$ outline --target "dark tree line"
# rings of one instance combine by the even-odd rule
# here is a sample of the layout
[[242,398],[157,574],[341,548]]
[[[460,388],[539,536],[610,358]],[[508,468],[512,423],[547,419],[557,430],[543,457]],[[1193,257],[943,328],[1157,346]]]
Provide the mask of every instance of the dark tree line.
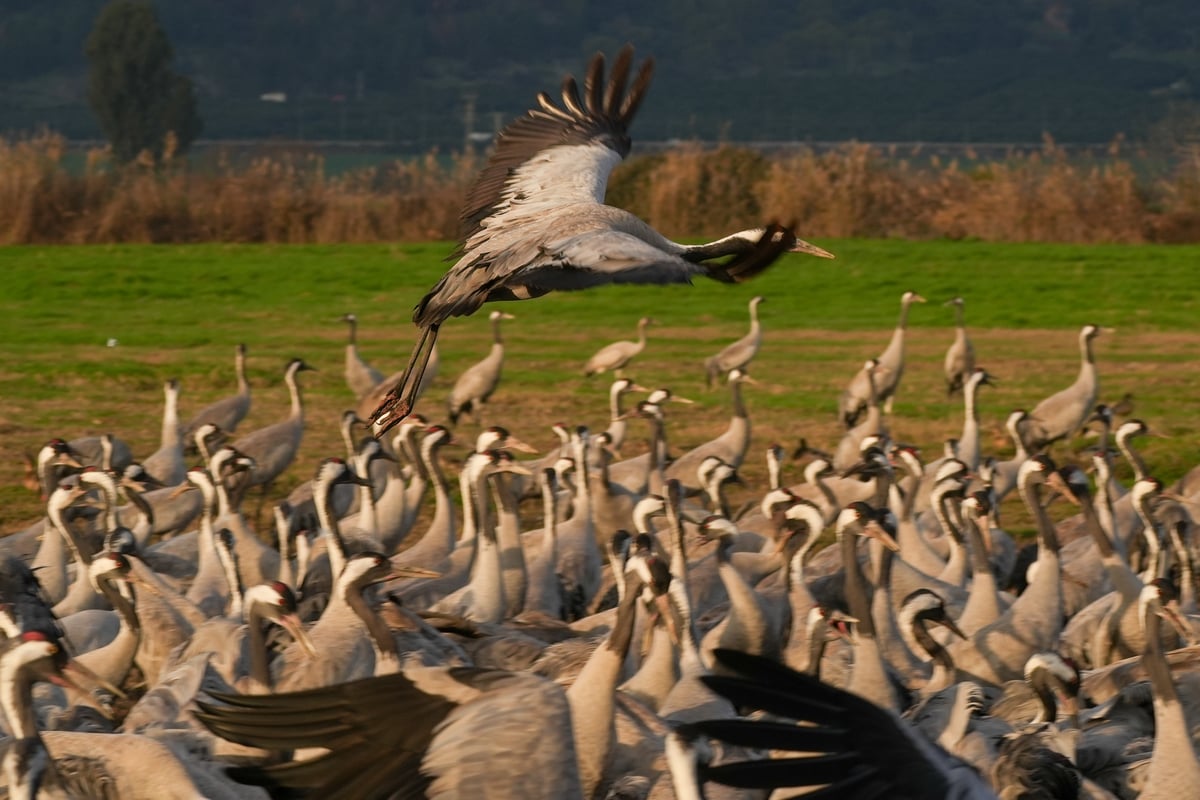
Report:
[[[661,69],[638,136],[713,136],[726,129],[734,139],[802,136],[817,138],[1036,138],[1040,127],[1095,141],[1154,122],[1169,103],[1196,101],[1200,87],[1200,2],[1182,0],[804,0],[791,4],[758,0],[488,0],[438,0],[398,3],[387,0],[294,0],[285,4],[213,0],[156,0],[155,9],[174,46],[176,71],[192,78],[211,136],[282,135],[460,139],[463,95],[476,93],[481,121],[494,111],[508,117],[526,107],[536,87],[554,87],[564,69],[578,70],[592,51],[614,49],[627,41],[658,58]],[[98,0],[57,0],[53,16],[33,0],[0,0],[0,121],[5,113],[3,86],[38,87],[55,76],[85,73],[82,44],[102,3]],[[282,110],[262,106],[257,97],[274,91],[287,92],[292,105]],[[332,97],[345,98],[346,107],[329,106]]]

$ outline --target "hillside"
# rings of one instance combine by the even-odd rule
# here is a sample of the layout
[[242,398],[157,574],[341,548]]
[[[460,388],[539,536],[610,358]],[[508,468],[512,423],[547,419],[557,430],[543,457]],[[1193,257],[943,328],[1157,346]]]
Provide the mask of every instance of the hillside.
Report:
[[[474,130],[486,132],[525,108],[539,88],[554,88],[565,70],[580,71],[589,53],[629,42],[658,59],[656,85],[635,132],[641,141],[688,138],[736,140],[1037,141],[1045,131],[1066,142],[1105,142],[1118,133],[1143,138],[1171,109],[1200,96],[1200,6],[1192,0],[967,0],[951,3],[809,0],[787,9],[764,0],[668,0],[651,4],[621,0],[550,3],[533,0],[447,1],[401,4],[370,0],[300,0],[282,5],[158,0],[159,15],[175,46],[177,67],[196,81],[208,138],[377,139],[409,152],[462,145],[467,96],[475,96]],[[76,139],[98,136],[86,103],[83,43],[102,1],[58,0],[53,15],[31,0],[0,0],[0,133],[50,127]],[[264,93],[286,93],[284,104],[260,101]]]

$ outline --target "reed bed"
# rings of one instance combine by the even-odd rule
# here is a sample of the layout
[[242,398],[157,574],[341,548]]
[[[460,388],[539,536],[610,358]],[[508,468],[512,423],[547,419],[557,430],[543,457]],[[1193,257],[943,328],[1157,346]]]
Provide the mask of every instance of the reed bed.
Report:
[[[694,144],[629,160],[612,178],[609,200],[642,216],[668,234],[681,237],[712,235],[772,218],[797,223],[805,236],[1095,243],[1200,242],[1200,148],[1158,160],[1127,152],[1118,141],[1104,157],[1071,155],[1047,138],[1039,151],[986,159],[969,154],[954,160],[851,142],[825,153],[803,148],[775,156],[729,145],[710,150]],[[442,156],[436,153],[333,175],[321,156],[292,150],[265,153],[249,159],[222,157],[202,165],[171,157],[158,164],[147,158],[119,167],[104,149],[88,152],[82,167],[68,168],[67,144],[61,136],[46,133],[20,140],[0,140],[0,243],[249,242],[276,243],[333,243],[454,239],[458,234],[458,208],[483,159],[473,154]],[[1170,164],[1149,171],[1145,164]]]

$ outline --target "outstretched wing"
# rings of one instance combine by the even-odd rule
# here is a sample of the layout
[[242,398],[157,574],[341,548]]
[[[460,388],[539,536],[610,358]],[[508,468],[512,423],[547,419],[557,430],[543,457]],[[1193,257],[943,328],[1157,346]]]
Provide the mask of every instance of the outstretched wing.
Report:
[[847,797],[944,798],[979,800],[996,796],[974,771],[922,737],[894,715],[868,701],[763,658],[717,648],[714,657],[734,675],[708,675],[701,679],[712,689],[740,706],[766,710],[774,715],[806,723],[799,726],[764,720],[720,720],[695,723],[688,731],[749,747],[793,751],[810,755],[719,764],[701,771],[706,779],[734,786],[758,788],[825,786],[809,796],[825,798]]
[[569,75],[563,81],[561,107],[544,92],[538,95],[538,106],[510,124],[499,134],[492,155],[468,195],[461,215],[462,239],[460,253],[467,248],[470,240],[484,228],[499,225],[506,216],[535,214],[544,208],[553,208],[573,202],[603,202],[609,173],[630,152],[629,124],[646,94],[653,72],[653,59],[646,59],[626,92],[634,51],[629,44],[619,52],[606,84],[604,55],[596,54],[590,63],[581,97],[575,78]]

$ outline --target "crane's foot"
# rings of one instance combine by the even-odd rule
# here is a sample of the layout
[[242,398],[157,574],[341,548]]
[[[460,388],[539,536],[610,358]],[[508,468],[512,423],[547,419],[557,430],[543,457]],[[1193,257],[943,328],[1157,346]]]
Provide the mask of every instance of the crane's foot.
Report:
[[378,439],[383,436],[386,432],[405,419],[412,411],[411,403],[394,393],[389,393],[384,399],[380,405],[372,414],[369,419],[370,428],[373,436]]

